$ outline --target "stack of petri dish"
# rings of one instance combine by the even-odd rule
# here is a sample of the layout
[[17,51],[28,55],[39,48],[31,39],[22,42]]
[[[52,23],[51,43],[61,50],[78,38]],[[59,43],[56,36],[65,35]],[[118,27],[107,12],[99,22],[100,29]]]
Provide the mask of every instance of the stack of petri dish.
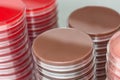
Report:
[[25,12],[26,12],[24,4],[19,0],[0,0],[0,80],[32,80],[32,70],[33,66],[32,62],[31,53],[29,50],[28,36],[27,25],[25,20],[26,20]]
[[108,51],[107,54],[108,52],[107,56],[108,54],[107,59],[106,69],[107,75],[107,79],[105,80],[120,80],[120,31],[116,33],[110,40],[108,47]]
[[40,35],[34,40],[32,48],[33,50],[35,63],[36,65],[35,69],[36,73],[36,76],[37,80],[93,80],[95,79],[94,74],[95,70],[94,69],[94,63],[93,46],[92,39],[86,34],[77,30],[71,29],[67,28],[69,29],[56,28],[58,29],[53,29],[45,32]]
[[96,67],[96,79],[99,80],[105,80],[106,76],[106,72],[105,68],[106,60],[107,44],[112,35],[119,30],[120,18],[119,14],[115,11],[111,9],[103,7],[97,6],[86,6],[88,7],[84,7],[77,10],[72,13],[71,14],[69,17],[68,24],[69,22],[69,27],[72,28],[73,28],[83,31],[88,34],[92,38],[94,45],[95,53],[94,51],[94,56],[96,57],[95,61]]
[[43,32],[53,28],[57,27],[57,7],[56,0],[22,0],[25,4],[27,9],[26,14],[27,18],[28,30],[29,37],[31,41],[32,42],[37,36]]

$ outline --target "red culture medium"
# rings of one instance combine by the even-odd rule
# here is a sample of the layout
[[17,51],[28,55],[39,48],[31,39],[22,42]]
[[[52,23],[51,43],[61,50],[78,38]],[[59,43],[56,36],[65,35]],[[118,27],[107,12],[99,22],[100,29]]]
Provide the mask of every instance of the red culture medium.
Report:
[[[57,27],[57,9],[56,0],[21,0],[25,3],[27,10],[26,9],[27,14],[26,12],[27,19],[28,29],[29,37],[31,41],[31,44],[32,42],[37,36],[43,32],[44,32],[50,29]],[[47,27],[48,25],[49,29],[45,27]],[[52,26],[51,24],[52,22]]]
[[33,66],[31,53],[29,48],[29,44],[27,28],[26,21],[26,10],[25,6],[23,2],[19,0],[1,0],[0,3],[0,80],[28,80],[32,79],[32,70]]

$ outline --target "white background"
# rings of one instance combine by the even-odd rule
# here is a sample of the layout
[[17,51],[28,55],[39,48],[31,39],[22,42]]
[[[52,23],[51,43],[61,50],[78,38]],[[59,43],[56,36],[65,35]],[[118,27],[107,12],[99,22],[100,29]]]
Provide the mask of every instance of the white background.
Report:
[[115,10],[120,13],[120,0],[57,0],[58,7],[59,21],[59,26],[62,27],[66,27],[67,25],[67,21],[68,17],[70,14],[70,13],[79,8],[86,6],[92,5],[103,6],[111,8]]

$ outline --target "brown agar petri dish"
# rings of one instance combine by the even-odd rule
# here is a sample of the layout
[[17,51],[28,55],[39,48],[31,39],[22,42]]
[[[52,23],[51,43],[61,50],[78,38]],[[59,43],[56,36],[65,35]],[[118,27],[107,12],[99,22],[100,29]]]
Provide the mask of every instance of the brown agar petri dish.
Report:
[[[98,56],[103,56],[103,54],[105,58],[106,56],[107,48],[107,44],[109,40],[112,36],[113,34],[119,30],[120,26],[120,17],[119,13],[118,13],[115,11],[111,9],[106,7],[96,6],[88,6],[81,8],[74,11],[70,14],[68,21],[68,25],[70,28],[74,28],[78,30],[82,31],[86,33],[90,36],[91,36],[92,39],[94,43],[94,47],[95,51],[94,56],[95,54],[97,60],[97,58],[101,58],[101,60],[100,62],[103,61],[104,66],[105,64],[104,59],[102,61],[102,59],[103,58]],[[97,61],[96,59],[96,64],[99,63],[98,59]],[[103,72],[105,72],[104,70]],[[98,71],[97,73],[99,73]],[[97,80],[97,77],[96,78]]]
[[41,34],[34,40],[32,48],[33,49],[33,53],[36,67],[36,74],[37,80],[41,80],[43,78],[49,79],[62,80],[74,80],[78,79],[89,80],[94,80],[94,71],[95,73],[94,66],[94,61],[93,48],[93,44],[91,39],[86,33],[78,31],[79,30],[72,29],[70,28],[66,29],[62,28],[56,28],[47,31]]

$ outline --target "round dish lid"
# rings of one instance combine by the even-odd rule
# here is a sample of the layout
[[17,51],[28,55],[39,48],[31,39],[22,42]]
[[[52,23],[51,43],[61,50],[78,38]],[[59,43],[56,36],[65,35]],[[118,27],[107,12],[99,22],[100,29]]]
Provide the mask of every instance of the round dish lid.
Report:
[[[23,13],[24,10],[25,12],[25,7],[23,3],[21,2],[23,1],[17,0],[11,0],[13,1],[9,0],[4,0],[0,2],[0,26],[2,24],[9,23],[13,21],[18,19],[18,17],[20,17]],[[19,5],[18,6],[18,4],[19,4]]]
[[120,26],[119,27],[120,21],[120,15],[118,13],[111,9],[103,7],[93,6],[86,6],[88,7],[84,7],[77,10],[72,13],[69,17],[69,25],[70,27],[78,29],[83,31],[92,36],[99,36],[109,34],[112,32],[113,32],[119,28]]
[[73,64],[77,62],[83,61],[85,59],[83,58],[90,57],[87,55],[92,55],[92,51],[93,45],[91,38],[86,34],[77,30],[71,29],[54,29],[50,30],[46,32],[45,32],[40,35],[34,40],[32,48],[33,48],[33,51],[36,57],[40,59],[40,61],[42,61],[48,64],[61,65],[66,65]]
[[44,9],[49,6],[52,5],[53,2],[54,4],[55,0],[21,0],[25,3],[27,10],[33,10],[40,9]]

